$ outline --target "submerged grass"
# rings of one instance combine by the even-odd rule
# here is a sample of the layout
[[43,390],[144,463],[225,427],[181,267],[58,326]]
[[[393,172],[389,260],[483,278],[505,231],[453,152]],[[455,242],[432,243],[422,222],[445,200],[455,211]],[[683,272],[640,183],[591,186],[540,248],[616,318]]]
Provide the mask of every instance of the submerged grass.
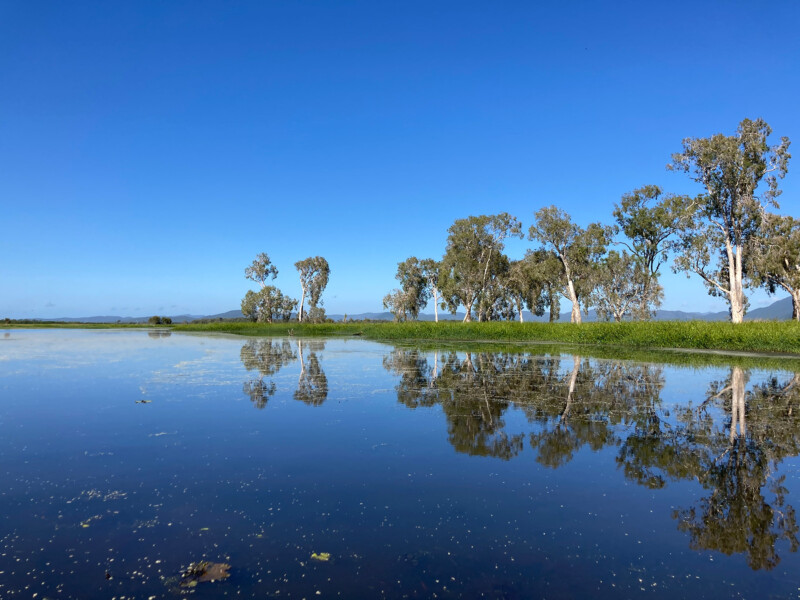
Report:
[[751,322],[740,324],[700,321],[670,321],[568,324],[564,323],[528,323],[508,322],[466,323],[447,321],[438,323],[425,321],[398,323],[327,323],[321,324],[226,322],[178,325],[173,328],[179,331],[204,331],[259,336],[281,336],[289,334],[300,336],[335,336],[362,335],[369,339],[399,341],[408,340],[457,341],[536,342],[555,342],[573,345],[608,346],[642,349],[663,349],[667,348],[772,353],[800,354],[800,322]]

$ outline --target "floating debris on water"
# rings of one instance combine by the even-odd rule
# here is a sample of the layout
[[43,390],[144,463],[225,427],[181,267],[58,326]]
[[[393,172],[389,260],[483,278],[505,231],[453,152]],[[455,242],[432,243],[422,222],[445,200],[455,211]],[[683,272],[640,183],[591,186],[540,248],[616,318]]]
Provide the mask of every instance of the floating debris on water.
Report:
[[311,555],[311,559],[317,561],[322,562],[326,562],[330,561],[331,555],[327,552],[318,553],[314,552]]
[[214,563],[207,561],[202,561],[195,563],[191,563],[187,569],[182,573],[179,585],[182,587],[195,587],[198,583],[207,582],[213,582],[225,579],[230,576],[229,569],[231,568],[229,564],[223,563]]

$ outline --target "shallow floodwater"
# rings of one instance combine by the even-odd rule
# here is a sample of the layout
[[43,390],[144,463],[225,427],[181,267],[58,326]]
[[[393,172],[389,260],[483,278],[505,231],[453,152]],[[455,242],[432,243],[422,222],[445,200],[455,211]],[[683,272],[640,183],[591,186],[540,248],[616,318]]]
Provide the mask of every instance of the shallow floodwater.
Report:
[[[729,366],[696,367],[598,359],[529,348],[498,353],[452,346],[436,348],[395,347],[356,339],[269,339],[173,334],[155,330],[0,330],[0,598],[169,598],[191,593],[194,598],[527,598],[708,597],[783,598],[800,596],[797,506],[800,502],[800,376],[782,367]],[[230,577],[210,583],[180,579],[189,564],[202,560],[230,565]]]

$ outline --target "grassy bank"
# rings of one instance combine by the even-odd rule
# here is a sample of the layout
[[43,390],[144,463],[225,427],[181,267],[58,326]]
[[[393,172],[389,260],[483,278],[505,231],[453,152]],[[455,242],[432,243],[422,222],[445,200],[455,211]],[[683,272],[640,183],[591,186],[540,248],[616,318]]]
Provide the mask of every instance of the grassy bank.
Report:
[[370,339],[399,341],[404,340],[528,342],[556,342],[574,345],[611,346],[644,349],[668,348],[800,354],[800,324],[793,322],[754,322],[735,325],[728,323],[697,321],[682,322],[672,321],[605,323],[586,323],[579,326],[565,324],[501,322],[477,323],[444,322],[372,323],[335,323],[319,324],[230,322],[178,325],[173,328],[178,331],[199,331],[261,336],[283,336],[290,332],[298,336],[337,336],[360,335]]

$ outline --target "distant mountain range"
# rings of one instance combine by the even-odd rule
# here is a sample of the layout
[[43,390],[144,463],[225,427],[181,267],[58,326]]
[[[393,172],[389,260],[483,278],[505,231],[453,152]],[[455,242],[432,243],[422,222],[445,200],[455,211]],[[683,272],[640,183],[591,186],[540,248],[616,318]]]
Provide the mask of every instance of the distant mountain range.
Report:
[[[787,320],[791,318],[792,310],[791,297],[786,297],[764,307],[751,310],[745,315],[745,320]],[[694,312],[658,310],[654,320],[667,320],[686,321],[690,320],[725,321],[730,317],[727,311],[713,312]],[[40,320],[60,322],[104,323],[146,323],[150,317],[91,316],[93,317],[66,317]],[[200,319],[211,320],[244,318],[240,310],[234,310],[212,315],[176,315],[170,317],[174,323],[189,322]],[[383,320],[389,321],[393,319],[391,312],[368,312],[370,313],[347,314],[348,320]],[[464,312],[454,315],[440,311],[439,320],[463,320]],[[548,321],[548,316],[536,317],[526,310],[523,314],[525,321],[544,322]],[[434,316],[431,312],[419,315],[419,321],[434,321]],[[589,322],[598,320],[596,313],[593,309],[588,315],[584,315],[584,320]],[[570,312],[562,312],[559,319],[560,322],[570,322]],[[339,322],[344,319],[344,314],[332,314],[328,317]]]

